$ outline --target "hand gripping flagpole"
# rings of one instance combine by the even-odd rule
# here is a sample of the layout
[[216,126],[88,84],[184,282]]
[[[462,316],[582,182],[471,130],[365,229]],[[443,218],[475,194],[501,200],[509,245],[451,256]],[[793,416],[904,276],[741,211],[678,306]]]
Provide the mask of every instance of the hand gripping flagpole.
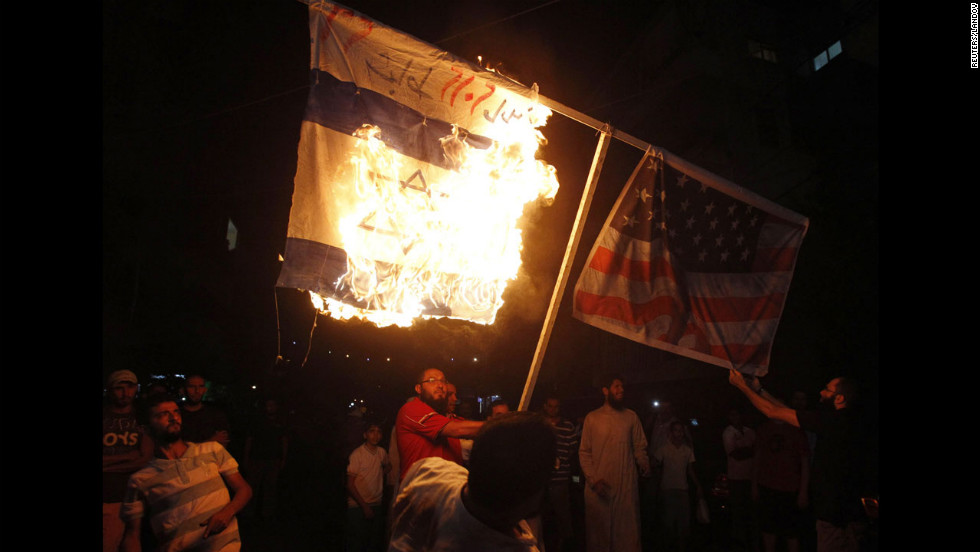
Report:
[[613,131],[607,123],[602,129],[588,177],[561,267],[559,275],[547,313],[528,376],[518,408],[521,411],[527,411],[542,362],[554,325],[560,303],[568,280],[570,268],[581,237],[601,170]]

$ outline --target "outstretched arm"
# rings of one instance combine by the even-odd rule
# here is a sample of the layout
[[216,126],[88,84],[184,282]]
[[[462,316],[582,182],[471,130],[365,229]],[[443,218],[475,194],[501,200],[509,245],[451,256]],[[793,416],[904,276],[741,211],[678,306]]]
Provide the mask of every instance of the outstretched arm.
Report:
[[471,421],[459,419],[451,419],[443,428],[440,432],[441,436],[456,438],[473,438],[477,432],[482,426],[484,422],[480,421]]
[[744,376],[736,370],[732,369],[729,373],[729,379],[730,383],[741,391],[749,400],[755,408],[768,418],[783,421],[796,427],[800,427],[795,410],[785,407],[781,403],[770,400],[752,390],[746,382]]

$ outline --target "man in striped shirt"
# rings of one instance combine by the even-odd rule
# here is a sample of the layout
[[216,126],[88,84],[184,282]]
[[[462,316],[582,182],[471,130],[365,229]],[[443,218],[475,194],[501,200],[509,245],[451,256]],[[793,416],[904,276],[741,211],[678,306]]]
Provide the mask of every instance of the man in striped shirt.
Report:
[[141,550],[140,534],[143,517],[149,517],[158,550],[169,552],[188,550],[216,552],[238,552],[241,546],[236,514],[247,504],[252,495],[251,488],[238,471],[238,464],[222,445],[214,441],[201,443],[185,442],[181,437],[181,412],[174,398],[160,393],[147,401],[150,428],[155,442],[154,459],[130,477],[120,515],[126,523],[122,546],[123,552],[137,552]]
[[562,543],[574,535],[570,506],[570,483],[572,471],[571,460],[576,457],[579,438],[574,423],[560,416],[561,400],[556,396],[548,396],[542,406],[543,417],[552,425],[556,433],[558,462],[551,476],[548,489],[548,499],[543,518],[546,550],[561,552]]

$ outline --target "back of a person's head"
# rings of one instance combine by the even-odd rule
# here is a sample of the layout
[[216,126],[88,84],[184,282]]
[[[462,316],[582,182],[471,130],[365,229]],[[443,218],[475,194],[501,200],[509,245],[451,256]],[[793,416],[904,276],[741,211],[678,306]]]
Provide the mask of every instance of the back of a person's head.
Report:
[[503,512],[544,489],[554,468],[557,453],[555,433],[552,427],[540,414],[523,411],[504,413],[487,421],[475,437],[469,461],[468,489],[472,498],[486,508]]
[[498,398],[498,399],[493,400],[491,404],[491,409],[492,407],[501,406],[506,406],[509,410],[510,406],[507,400],[502,398]]

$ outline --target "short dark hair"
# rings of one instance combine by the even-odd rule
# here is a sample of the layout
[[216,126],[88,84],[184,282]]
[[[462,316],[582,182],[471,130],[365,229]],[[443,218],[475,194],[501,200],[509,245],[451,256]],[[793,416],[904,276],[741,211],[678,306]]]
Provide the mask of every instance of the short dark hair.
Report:
[[429,365],[417,369],[416,372],[417,376],[414,383],[417,384],[423,380],[426,371],[431,370],[438,370],[443,373],[448,382],[448,377],[445,376],[446,372],[443,368],[436,366]]
[[179,404],[179,403],[176,397],[170,393],[165,391],[151,393],[146,399],[145,406],[147,412],[151,409],[165,402],[173,402]]
[[610,388],[614,380],[618,380],[625,384],[625,380],[621,374],[615,373],[610,373],[604,375],[600,380],[600,388]]
[[473,499],[484,507],[497,511],[505,511],[546,488],[555,465],[557,454],[556,436],[553,428],[540,414],[524,411],[514,411],[488,420],[475,436],[469,462],[468,490]]

